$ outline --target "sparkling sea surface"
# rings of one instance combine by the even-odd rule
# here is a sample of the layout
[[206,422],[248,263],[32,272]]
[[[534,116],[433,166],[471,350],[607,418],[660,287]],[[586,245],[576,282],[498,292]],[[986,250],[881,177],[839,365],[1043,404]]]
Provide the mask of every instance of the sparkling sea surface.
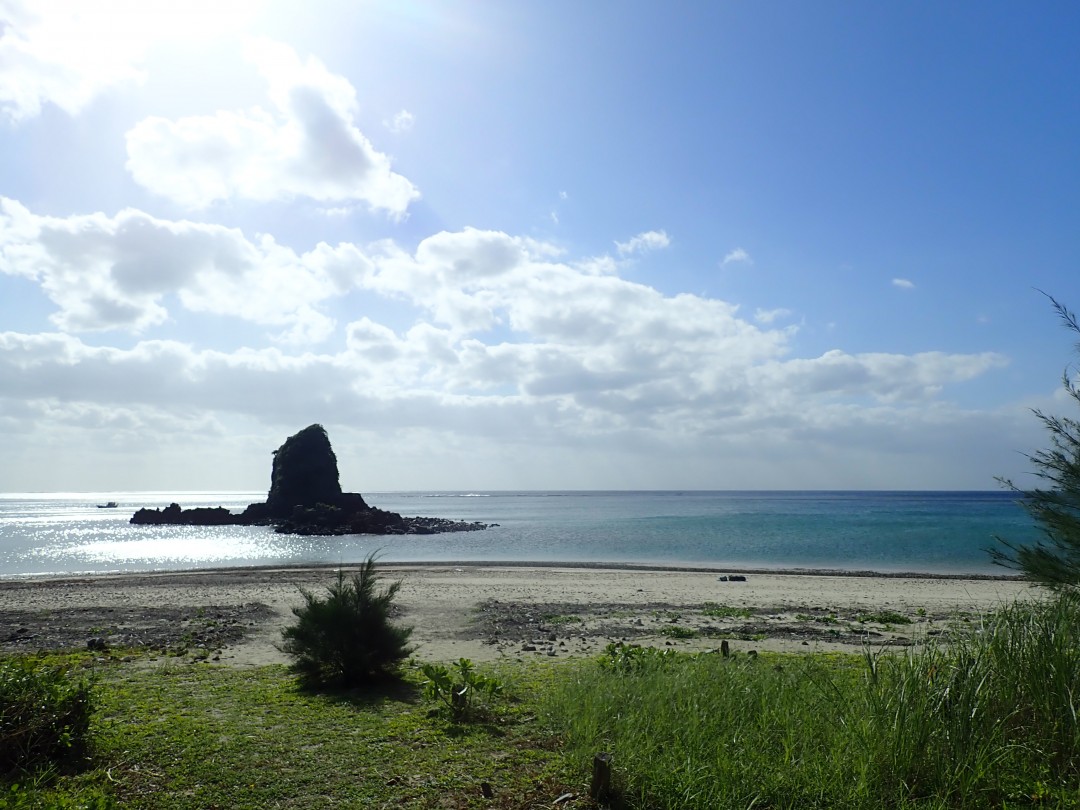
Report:
[[[185,508],[220,505],[236,511],[265,498],[265,492],[200,492],[0,493],[0,577],[212,568],[236,566],[355,563],[376,551],[382,561],[488,561],[632,563],[716,568],[829,569],[858,571],[996,574],[1010,573],[991,564],[987,552],[997,534],[1017,543],[1035,540],[1038,531],[1010,492],[707,492],[703,491],[611,492],[393,492],[364,494],[368,504],[399,513],[500,524],[484,531],[422,536],[303,537],[277,534],[265,527],[173,527],[132,526],[127,521],[139,507],[163,507],[175,501]],[[113,500],[118,509],[97,508]]]

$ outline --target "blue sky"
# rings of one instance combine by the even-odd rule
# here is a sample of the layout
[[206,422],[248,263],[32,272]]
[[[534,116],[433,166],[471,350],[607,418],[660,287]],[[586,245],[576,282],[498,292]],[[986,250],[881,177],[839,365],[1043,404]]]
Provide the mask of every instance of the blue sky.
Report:
[[992,489],[999,474],[1025,481],[1026,453],[1046,443],[1030,408],[1068,411],[1058,388],[1073,348],[1039,288],[1080,309],[1080,160],[1080,9],[1069,3],[542,3],[312,2],[304,7],[274,2],[0,2],[0,491],[266,488],[270,449],[312,421],[328,427],[348,489],[655,488],[821,488]]

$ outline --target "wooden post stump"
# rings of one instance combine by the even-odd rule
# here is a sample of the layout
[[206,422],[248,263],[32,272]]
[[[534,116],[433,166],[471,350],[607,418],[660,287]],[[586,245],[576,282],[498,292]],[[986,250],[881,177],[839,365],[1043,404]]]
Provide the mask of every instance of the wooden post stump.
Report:
[[590,796],[594,801],[605,802],[611,795],[611,771],[612,755],[608,753],[599,753],[594,756]]

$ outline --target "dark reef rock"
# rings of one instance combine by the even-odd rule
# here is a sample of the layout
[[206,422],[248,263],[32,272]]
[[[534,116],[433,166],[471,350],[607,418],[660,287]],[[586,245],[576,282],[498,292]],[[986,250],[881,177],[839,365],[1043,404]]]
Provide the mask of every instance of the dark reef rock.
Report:
[[[266,503],[271,516],[275,519],[289,518],[297,507],[315,507],[321,504],[339,505],[343,495],[339,480],[337,461],[325,429],[317,424],[308,427],[287,439],[274,453],[270,491]],[[367,506],[358,493],[348,507],[363,510]]]
[[161,510],[144,508],[137,511],[129,521],[133,524],[164,525],[234,525],[240,523],[239,517],[223,507],[200,507],[184,510],[176,502]]
[[274,453],[270,489],[266,502],[251,504],[240,514],[233,514],[223,507],[182,509],[176,502],[162,510],[140,509],[131,519],[130,523],[146,525],[273,525],[278,532],[305,535],[386,534],[429,534],[487,529],[487,524],[446,520],[441,518],[408,517],[369,506],[360,494],[343,492],[340,485],[336,458],[325,429],[316,423],[288,438]]

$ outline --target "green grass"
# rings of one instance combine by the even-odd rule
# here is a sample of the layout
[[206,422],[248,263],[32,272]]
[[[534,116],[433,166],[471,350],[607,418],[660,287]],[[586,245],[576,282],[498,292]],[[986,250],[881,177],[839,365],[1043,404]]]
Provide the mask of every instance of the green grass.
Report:
[[[505,686],[477,722],[461,722],[423,697],[415,669],[395,689],[326,696],[303,691],[283,666],[244,670],[175,661],[154,669],[141,660],[98,667],[95,683],[89,768],[65,775],[47,772],[0,783],[0,808],[253,808],[380,807],[409,808],[547,808],[563,792],[587,795],[592,757],[606,751],[614,757],[617,808],[683,810],[738,808],[889,808],[1080,807],[1080,725],[1073,696],[1080,695],[1080,602],[1065,599],[1039,604],[1017,605],[980,619],[945,646],[931,640],[917,649],[859,654],[755,655],[690,654],[615,644],[599,660],[517,665],[491,670]],[[574,807],[593,809],[587,799],[579,798]],[[490,785],[495,797],[485,799],[482,785]]]
[[915,651],[842,657],[674,655],[640,657],[631,668],[581,664],[544,696],[546,711],[564,731],[567,749],[583,770],[596,752],[613,753],[621,796],[627,807],[688,810],[692,808],[890,808],[1080,807],[1080,727],[1073,695],[1080,695],[1080,604],[1065,599],[1055,603],[1014,606],[984,620],[974,631],[947,648],[930,643]]
[[[405,682],[388,691],[320,696],[300,689],[284,667],[237,670],[191,663],[157,668],[124,664],[100,673],[97,692],[99,710],[95,718],[94,767],[77,775],[51,779],[33,795],[30,803],[12,807],[66,806],[72,801],[104,793],[123,808],[319,808],[328,806],[425,808],[518,807],[524,798],[535,796],[549,803],[566,790],[582,791],[584,776],[571,773],[529,704],[514,699],[514,693],[539,689],[551,670],[518,668],[504,678],[509,697],[499,702],[483,723],[455,723],[421,696],[420,677],[410,674]],[[492,786],[494,799],[483,798],[482,782]],[[0,786],[0,808],[6,805]]]

